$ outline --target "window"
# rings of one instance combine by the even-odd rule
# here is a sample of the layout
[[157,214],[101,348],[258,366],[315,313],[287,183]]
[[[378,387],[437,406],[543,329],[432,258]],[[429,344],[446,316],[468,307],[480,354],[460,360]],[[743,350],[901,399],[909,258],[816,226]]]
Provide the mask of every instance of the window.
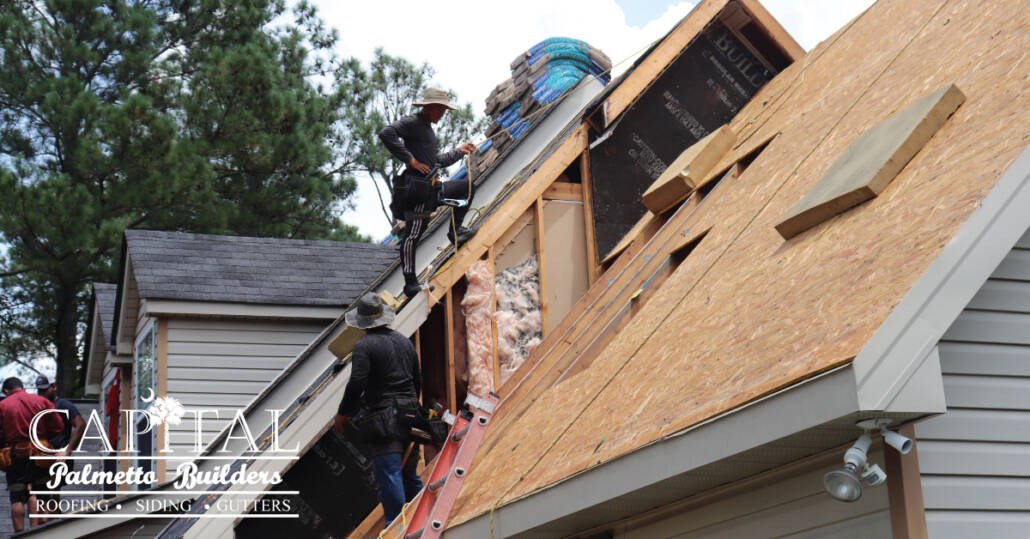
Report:
[[[135,408],[141,410],[149,409],[155,396],[155,371],[156,349],[155,324],[151,321],[137,338],[134,349],[134,400]],[[155,437],[154,429],[150,428],[149,418],[144,415],[136,418],[136,465],[144,472],[151,471],[153,467],[153,461],[144,457],[150,457],[154,455]]]

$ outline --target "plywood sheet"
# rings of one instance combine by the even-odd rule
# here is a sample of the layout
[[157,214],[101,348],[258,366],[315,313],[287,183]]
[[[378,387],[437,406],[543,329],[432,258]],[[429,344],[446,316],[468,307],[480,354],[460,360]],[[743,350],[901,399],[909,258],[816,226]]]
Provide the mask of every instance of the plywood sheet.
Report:
[[[735,181],[720,184],[688,220],[674,226],[699,230],[712,226],[706,238],[585,371],[541,393],[533,405],[489,435],[466,482],[451,522],[459,522],[632,451],[807,377],[850,361],[974,211],[1030,139],[1030,31],[1030,12],[1012,10],[1007,1],[914,0],[878,3],[763,90],[733,121],[734,130],[755,141],[781,133]],[[962,88],[968,100],[908,164],[881,195],[785,243],[773,226],[812,188],[856,137],[931,91],[953,82]]]
[[522,263],[535,254],[535,222],[532,220],[525,224],[517,234],[515,234],[511,241],[496,254],[495,259],[495,274],[500,273],[512,267]]
[[950,84],[917,101],[909,107],[863,133],[847,148],[815,186],[792,208],[787,216],[775,227],[785,239],[789,239],[837,214],[877,196],[935,133],[966,98],[954,84]]
[[664,213],[683,200],[695,189],[732,145],[736,137],[727,125],[717,129],[698,142],[683,151],[642,195],[642,203],[654,214]]
[[547,302],[549,310],[549,324],[548,331],[552,330],[586,292],[588,287],[588,277],[586,259],[586,236],[584,228],[583,203],[556,201],[546,201],[543,208],[545,239],[545,250],[548,254],[547,279]]

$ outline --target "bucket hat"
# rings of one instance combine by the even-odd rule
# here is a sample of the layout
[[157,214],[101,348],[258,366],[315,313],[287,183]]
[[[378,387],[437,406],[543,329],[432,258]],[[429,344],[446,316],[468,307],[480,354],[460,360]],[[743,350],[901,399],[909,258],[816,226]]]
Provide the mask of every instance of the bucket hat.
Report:
[[345,316],[346,323],[350,326],[361,329],[368,329],[376,327],[385,326],[391,323],[395,317],[395,313],[393,309],[383,303],[379,296],[373,293],[367,293],[356,302],[354,308],[347,312]]

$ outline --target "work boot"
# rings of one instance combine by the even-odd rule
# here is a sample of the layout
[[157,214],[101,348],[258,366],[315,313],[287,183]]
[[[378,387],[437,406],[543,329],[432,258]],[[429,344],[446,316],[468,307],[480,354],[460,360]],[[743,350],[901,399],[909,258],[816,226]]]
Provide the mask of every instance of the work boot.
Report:
[[453,228],[448,232],[448,237],[451,243],[457,243],[459,246],[475,236],[476,230],[462,226],[457,228],[457,241],[455,241],[455,234]]
[[[405,274],[405,284],[403,290],[404,295],[410,299],[415,297],[426,285],[419,283],[416,276],[412,274]],[[432,285],[428,285],[428,290],[431,291],[435,289]]]

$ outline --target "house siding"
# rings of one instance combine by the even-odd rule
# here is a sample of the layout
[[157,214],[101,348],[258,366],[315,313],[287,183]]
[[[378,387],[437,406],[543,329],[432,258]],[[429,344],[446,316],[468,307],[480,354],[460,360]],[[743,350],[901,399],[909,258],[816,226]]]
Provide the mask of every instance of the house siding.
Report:
[[[177,399],[189,410],[219,410],[219,419],[205,417],[202,427],[203,446],[228,425],[236,409],[243,408],[275,378],[324,328],[328,322],[256,321],[241,321],[206,319],[168,319],[168,350],[167,393]],[[194,454],[196,421],[193,414],[188,414],[179,425],[170,425],[170,446],[173,452],[181,454]],[[172,479],[178,462],[168,462],[168,479]]]
[[[885,485],[865,489],[861,498],[853,503],[842,503],[829,496],[823,488],[822,476],[842,464],[840,452],[813,458],[764,475],[763,480],[752,479],[722,495],[713,494],[711,503],[700,503],[674,515],[653,520],[645,524],[631,525],[622,530],[615,529],[615,539],[646,539],[657,538],[698,539],[758,537],[824,538],[891,537],[891,527],[887,489]],[[869,460],[884,467],[882,446],[878,442],[870,449]]]
[[939,346],[948,413],[916,425],[921,477],[929,536],[933,538],[988,537],[1025,537],[1030,526],[1030,235],[1029,231],[1019,241],[947,331]]

